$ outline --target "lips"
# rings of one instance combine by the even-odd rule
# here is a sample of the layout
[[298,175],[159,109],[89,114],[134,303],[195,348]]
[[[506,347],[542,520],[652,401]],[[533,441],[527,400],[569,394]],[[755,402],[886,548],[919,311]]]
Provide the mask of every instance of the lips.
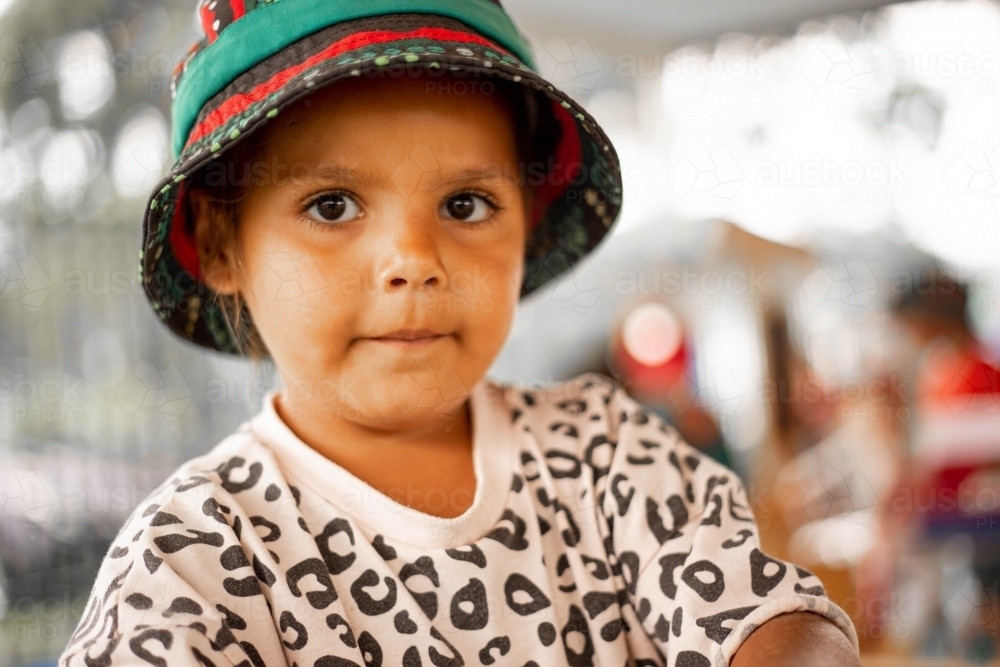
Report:
[[430,329],[424,328],[420,329],[401,329],[390,332],[382,336],[369,338],[374,341],[407,345],[416,345],[428,343],[445,338],[448,334]]

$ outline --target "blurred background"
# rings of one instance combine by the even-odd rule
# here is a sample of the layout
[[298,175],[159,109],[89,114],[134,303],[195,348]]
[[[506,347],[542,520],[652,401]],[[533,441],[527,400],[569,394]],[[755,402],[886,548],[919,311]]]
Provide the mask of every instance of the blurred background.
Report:
[[[919,1],[889,5],[875,0],[618,0],[503,0],[533,45],[542,74],[594,112],[622,156],[626,202],[616,229],[591,259],[524,303],[507,346],[490,373],[499,379],[549,383],[592,370],[615,376],[631,394],[670,420],[690,442],[734,468],[748,486],[767,552],[811,567],[857,625],[866,666],[997,663],[1000,550],[1000,121],[1000,5],[989,0]],[[144,300],[137,274],[141,213],[147,194],[168,166],[168,73],[199,33],[193,0],[0,0],[0,666],[53,665],[78,620],[100,561],[128,513],[181,462],[206,450],[257,411],[275,373],[183,344],[165,330]]]

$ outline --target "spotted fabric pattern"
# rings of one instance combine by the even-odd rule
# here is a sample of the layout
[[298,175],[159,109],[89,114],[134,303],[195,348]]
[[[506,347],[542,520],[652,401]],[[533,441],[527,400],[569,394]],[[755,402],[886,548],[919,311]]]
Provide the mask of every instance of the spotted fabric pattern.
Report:
[[[473,390],[474,451],[477,458],[477,490],[470,516],[491,518],[489,522],[428,518],[409,525],[396,520],[413,511],[383,496],[383,503],[344,503],[346,478],[307,471],[325,469],[303,453],[304,443],[279,442],[274,434],[288,433],[267,397],[261,412],[205,455],[187,462],[135,509],[108,550],[80,623],[59,662],[62,667],[127,665],[192,666],[396,667],[486,665],[529,667],[634,666],[723,667],[753,630],[776,615],[801,610],[823,615],[842,629],[857,650],[857,634],[846,613],[827,598],[820,580],[806,569],[764,554],[746,490],[734,473],[683,442],[672,428],[605,376],[589,372],[567,381],[535,387],[484,380]],[[459,532],[438,531],[431,545],[424,526],[464,526]]]

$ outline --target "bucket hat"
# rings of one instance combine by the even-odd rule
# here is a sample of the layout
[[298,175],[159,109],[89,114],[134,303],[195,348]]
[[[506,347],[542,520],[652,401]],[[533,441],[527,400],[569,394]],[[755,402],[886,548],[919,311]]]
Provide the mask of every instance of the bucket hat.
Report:
[[554,116],[560,135],[538,191],[526,247],[522,298],[571,268],[606,236],[618,217],[622,200],[622,177],[618,156],[605,133],[589,113],[539,74],[528,44],[498,0],[202,0],[198,10],[204,36],[189,49],[171,73],[171,168],[150,195],[144,215],[139,267],[141,283],[154,311],[170,330],[190,342],[226,353],[240,354],[244,347],[227,324],[215,293],[202,279],[194,237],[194,221],[183,201],[194,174],[279,114],[288,105],[335,81],[399,67],[420,68],[429,74],[450,71],[487,75],[531,87]]

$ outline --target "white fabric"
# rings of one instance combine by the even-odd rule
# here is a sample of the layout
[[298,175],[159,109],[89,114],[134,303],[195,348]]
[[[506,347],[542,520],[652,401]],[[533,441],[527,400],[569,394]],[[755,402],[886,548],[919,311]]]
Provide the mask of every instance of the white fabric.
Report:
[[705,667],[726,665],[749,633],[772,616],[793,611],[812,611],[837,623],[857,650],[857,635],[846,613],[826,598],[820,582],[812,573],[760,553],[757,528],[743,486],[732,472],[682,442],[675,431],[604,376],[589,373],[565,382],[534,389],[482,381],[470,393],[476,486],[473,504],[461,517],[443,520],[400,505],[309,448],[278,417],[269,394],[261,412],[207,454],[186,463],[132,513],[103,563],[81,622],[62,658],[60,665],[295,665],[299,667],[509,665],[515,667],[598,665]]

